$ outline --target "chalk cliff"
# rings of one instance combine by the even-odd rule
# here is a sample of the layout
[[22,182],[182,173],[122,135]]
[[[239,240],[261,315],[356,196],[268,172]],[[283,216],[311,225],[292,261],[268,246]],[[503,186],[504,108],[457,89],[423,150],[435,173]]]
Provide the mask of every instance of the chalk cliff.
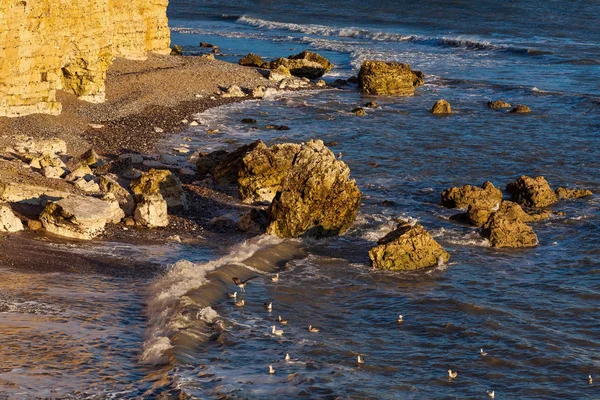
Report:
[[168,0],[0,0],[0,116],[17,116],[35,113],[59,114],[62,106],[56,100],[56,91],[60,89],[74,93],[84,100],[92,102],[104,102],[105,84],[106,71],[115,57],[124,57],[132,59],[144,59],[147,52],[169,53],[170,35],[166,13]]

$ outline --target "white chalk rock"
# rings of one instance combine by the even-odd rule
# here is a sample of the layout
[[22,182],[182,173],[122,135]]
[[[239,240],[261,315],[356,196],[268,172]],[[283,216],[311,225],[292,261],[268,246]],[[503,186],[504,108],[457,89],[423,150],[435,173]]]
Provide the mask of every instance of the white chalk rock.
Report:
[[164,227],[168,225],[167,203],[160,194],[156,193],[152,194],[145,194],[137,195],[136,198],[137,205],[134,214],[134,218],[137,224],[150,228],[155,227]]
[[21,220],[15,216],[10,207],[6,204],[0,204],[0,232],[14,232],[23,231],[23,226]]

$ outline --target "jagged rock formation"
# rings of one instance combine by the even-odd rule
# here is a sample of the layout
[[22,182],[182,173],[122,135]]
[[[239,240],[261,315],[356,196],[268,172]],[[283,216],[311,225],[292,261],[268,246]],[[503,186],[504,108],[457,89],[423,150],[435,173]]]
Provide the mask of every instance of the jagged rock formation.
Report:
[[558,196],[556,194],[550,187],[545,178],[542,175],[535,178],[523,175],[515,181],[508,184],[506,188],[511,195],[511,200],[517,203],[530,207],[546,207],[553,204],[558,200]]
[[35,113],[59,114],[62,107],[56,99],[56,90],[65,90],[76,94],[83,100],[94,102],[104,102],[106,72],[114,57],[143,59],[147,52],[169,53],[170,34],[166,14],[167,0],[72,0],[68,2],[50,0],[18,1],[0,1],[0,116],[17,116]]
[[413,226],[407,223],[402,223],[396,229],[378,241],[378,244],[369,251],[369,256],[371,260],[373,267],[388,270],[414,270],[433,266],[437,265],[440,261],[445,263],[449,260],[450,256],[433,238],[425,229],[423,226],[417,224]]
[[465,208],[479,200],[491,201],[499,204],[502,199],[502,192],[493,185],[489,180],[483,183],[481,188],[470,185],[465,185],[461,187],[454,187],[444,190],[441,195],[441,202],[444,207],[451,208]]

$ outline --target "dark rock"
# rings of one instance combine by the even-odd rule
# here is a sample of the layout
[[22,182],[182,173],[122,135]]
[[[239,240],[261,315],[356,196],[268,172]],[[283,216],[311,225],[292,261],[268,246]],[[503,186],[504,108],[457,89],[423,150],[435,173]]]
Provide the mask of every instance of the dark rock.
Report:
[[509,112],[514,113],[530,113],[531,111],[531,110],[528,106],[524,105],[519,105],[515,107]]
[[364,109],[360,107],[358,107],[354,109],[353,108],[352,113],[353,113],[358,116],[366,116],[366,113]]
[[377,108],[378,106],[377,102],[371,101],[367,103],[366,102],[365,107],[370,108]]
[[335,141],[329,141],[331,142],[327,142],[326,141],[325,146],[332,147],[339,145],[339,143]]
[[415,88],[423,84],[422,74],[412,70],[408,64],[394,62],[372,61],[365,61],[362,65],[359,74],[359,78],[361,89],[366,93],[378,95],[413,95]]
[[205,42],[200,42],[199,45],[200,47],[207,48],[211,48],[215,47],[215,46],[209,43]]
[[250,144],[242,146],[233,152],[226,155],[223,159],[216,167],[213,172],[213,176],[214,180],[217,185],[228,185],[237,184],[238,176],[240,169],[242,165],[244,156],[248,153],[258,148],[266,148],[266,146],[260,139]]
[[257,121],[256,119],[248,118],[244,118],[240,121],[245,124],[253,124],[257,123]]
[[247,232],[251,233],[260,234],[264,233],[268,224],[268,214],[266,211],[258,209],[253,209],[242,216],[236,223],[238,229],[243,232]]
[[217,165],[222,162],[229,153],[228,151],[224,150],[220,150],[205,154],[199,154],[199,157],[196,162],[196,171],[199,176],[203,176],[207,174],[212,174]]
[[288,57],[291,60],[306,60],[311,62],[315,62],[319,64],[323,67],[325,73],[329,72],[333,68],[333,64],[329,60],[322,56],[314,52],[304,51],[304,52]]
[[450,256],[433,238],[422,225],[411,225],[407,223],[402,223],[393,231],[378,241],[378,244],[369,251],[369,257],[374,268],[399,271],[404,270],[413,270],[436,266],[441,261],[445,263],[449,260]]
[[171,50],[171,55],[180,56],[184,55],[183,54],[183,50],[182,47],[178,45],[174,45]]

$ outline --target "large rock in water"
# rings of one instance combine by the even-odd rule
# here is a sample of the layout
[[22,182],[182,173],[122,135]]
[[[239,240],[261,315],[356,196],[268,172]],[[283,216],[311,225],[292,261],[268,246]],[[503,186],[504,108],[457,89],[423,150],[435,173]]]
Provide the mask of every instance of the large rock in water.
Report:
[[478,201],[482,201],[491,202],[493,207],[501,202],[502,198],[502,192],[493,185],[489,180],[483,183],[481,188],[470,185],[465,185],[461,187],[454,187],[444,190],[441,195],[441,202],[444,207],[451,208],[466,208]]
[[324,70],[324,74],[328,72],[333,68],[333,64],[326,58],[322,56],[317,53],[306,51],[295,55],[287,57],[291,60],[305,60],[317,63],[321,65]]
[[533,178],[523,175],[514,182],[508,184],[506,188],[511,195],[511,200],[517,203],[530,207],[545,207],[555,203],[559,199],[555,192],[551,189],[548,183],[543,176],[540,176]]
[[434,105],[431,110],[432,115],[433,114],[439,114],[443,115],[448,114],[452,114],[452,111],[451,106],[449,102],[443,99],[439,99]]
[[538,242],[537,236],[531,227],[521,221],[501,212],[495,212],[484,225],[481,233],[483,237],[488,238],[491,246],[500,248],[507,247],[511,248],[530,247],[536,246]]
[[558,188],[557,188],[555,192],[558,198],[561,199],[572,199],[585,197],[590,196],[594,195],[593,194],[590,190],[578,189],[571,189],[560,187]]
[[147,194],[160,194],[167,203],[169,207],[186,207],[186,201],[185,194],[179,180],[171,171],[165,170],[151,169],[140,177],[134,180],[130,184],[130,188],[136,195]]
[[288,69],[293,76],[300,77],[304,77],[310,79],[317,79],[323,76],[326,72],[326,68],[324,67],[320,63],[306,59],[299,59],[279,58],[275,60],[264,64],[263,67],[265,67],[274,70],[282,66]]
[[8,233],[17,232],[23,230],[23,226],[21,220],[15,216],[11,209],[9,205],[5,204],[0,204],[0,232],[10,232]]
[[43,226],[48,232],[65,237],[88,240],[92,239],[103,232],[106,224],[110,222],[116,224],[114,209],[110,203],[92,197],[73,196],[54,202],[48,203],[42,212],[39,218]]
[[362,65],[359,74],[359,80],[361,89],[368,94],[383,95],[413,95],[416,87],[423,85],[423,74],[419,71],[413,71],[408,64],[394,62],[374,61],[365,61]]
[[267,233],[283,237],[296,237],[303,236],[322,237],[338,235],[347,230],[354,221],[360,205],[361,193],[357,186],[355,181],[350,179],[350,171],[347,165],[341,161],[336,159],[335,155],[321,141],[317,140],[303,144],[301,149],[295,156],[292,166],[286,176],[282,179],[280,187],[274,198],[269,210],[270,223],[267,229]]
[[270,203],[274,198],[281,185],[281,183],[288,174],[293,165],[295,157],[303,147],[298,144],[287,143],[285,144],[277,144],[268,148],[265,146],[257,146],[253,151],[249,152],[243,157],[238,174],[238,186],[240,196],[245,203],[265,202]]
[[407,223],[399,225],[396,229],[378,241],[378,244],[369,251],[369,256],[371,260],[373,267],[388,270],[413,270],[430,267],[437,265],[439,261],[447,262],[451,256],[444,250],[422,226],[417,224],[413,226]]

